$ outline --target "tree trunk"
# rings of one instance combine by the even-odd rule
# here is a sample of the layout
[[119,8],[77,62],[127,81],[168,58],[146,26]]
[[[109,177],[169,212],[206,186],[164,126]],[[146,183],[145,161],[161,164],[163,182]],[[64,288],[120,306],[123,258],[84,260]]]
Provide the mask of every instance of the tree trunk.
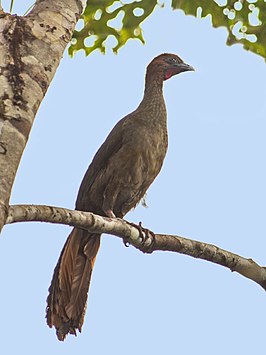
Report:
[[0,7],[0,129],[0,232],[6,220],[11,191],[20,160],[27,142],[30,131],[39,106],[42,101],[62,57],[64,51],[72,36],[76,23],[82,12],[82,2],[78,0],[37,0],[32,10],[28,15],[23,17],[4,13]]

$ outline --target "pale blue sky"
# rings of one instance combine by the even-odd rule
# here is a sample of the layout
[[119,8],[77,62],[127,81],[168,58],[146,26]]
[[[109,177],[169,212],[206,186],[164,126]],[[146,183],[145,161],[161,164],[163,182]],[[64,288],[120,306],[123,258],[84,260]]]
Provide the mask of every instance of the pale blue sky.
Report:
[[[126,216],[129,221],[140,221],[155,232],[177,234],[217,245],[266,265],[266,188],[265,151],[266,109],[265,64],[263,59],[242,49],[240,45],[226,47],[226,30],[212,28],[209,19],[201,20],[186,16],[180,11],[173,12],[168,5],[163,9],[158,9],[143,25],[146,46],[131,40],[116,56],[110,53],[104,56],[97,52],[86,58],[80,52],[71,60],[66,53],[38,113],[19,170],[12,194],[12,203],[39,203],[73,208],[81,179],[94,154],[114,124],[126,114],[135,109],[142,97],[146,64],[156,55],[163,52],[175,52],[196,69],[196,73],[185,73],[166,82],[163,88],[168,111],[169,149],[163,170],[148,192],[147,201],[149,208],[138,207]],[[265,353],[266,294],[258,285],[219,266],[178,254],[159,252],[149,255],[143,255],[132,247],[126,249],[120,240],[104,235],[94,271],[83,332],[76,338],[71,336],[63,343],[58,342],[54,331],[46,326],[44,315],[47,291],[59,253],[69,232],[69,227],[37,223],[6,226],[0,239],[1,317],[0,332],[0,354],[105,354],[228,354],[261,354]],[[32,2],[24,1],[23,9],[18,0],[14,4],[22,13]]]

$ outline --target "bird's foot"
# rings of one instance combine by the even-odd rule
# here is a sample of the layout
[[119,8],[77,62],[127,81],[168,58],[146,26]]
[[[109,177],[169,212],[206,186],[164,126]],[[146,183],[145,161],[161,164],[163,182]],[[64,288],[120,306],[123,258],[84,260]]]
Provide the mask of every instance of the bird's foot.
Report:
[[109,210],[104,210],[104,214],[105,213],[107,217],[112,218],[116,218],[116,217],[114,213],[111,209],[107,209]]
[[[139,224],[129,223],[131,225],[138,229],[139,233],[139,237],[141,241],[141,250],[145,253],[150,253],[153,251],[152,247],[155,240],[155,234],[150,230],[142,226],[142,222],[139,222]],[[128,241],[124,239],[124,244],[127,248],[129,246],[129,242]]]

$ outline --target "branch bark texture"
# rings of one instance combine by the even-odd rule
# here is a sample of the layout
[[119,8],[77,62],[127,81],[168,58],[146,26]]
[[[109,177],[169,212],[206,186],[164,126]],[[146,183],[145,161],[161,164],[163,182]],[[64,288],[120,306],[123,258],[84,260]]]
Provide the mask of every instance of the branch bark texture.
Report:
[[82,4],[80,0],[38,0],[30,13],[24,17],[7,14],[0,10],[0,167],[0,231],[5,223],[11,191],[17,169],[39,106],[54,75],[64,51],[71,38],[76,23],[82,11]]
[[138,228],[122,219],[110,218],[99,216],[89,212],[75,211],[63,208],[39,205],[14,205],[9,208],[6,224],[19,222],[36,221],[64,224],[86,229],[93,233],[107,233],[122,238],[140,250],[147,253],[151,253],[155,251],[169,251],[183,254],[218,264],[238,273],[254,281],[266,290],[266,268],[259,265],[251,259],[248,259],[210,244],[174,235],[153,234],[152,232],[147,232],[145,236],[141,235]]

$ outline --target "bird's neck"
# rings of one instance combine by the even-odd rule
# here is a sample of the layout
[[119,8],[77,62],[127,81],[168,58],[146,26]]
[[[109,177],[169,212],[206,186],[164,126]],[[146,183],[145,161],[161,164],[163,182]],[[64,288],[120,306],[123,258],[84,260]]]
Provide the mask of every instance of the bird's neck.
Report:
[[154,111],[158,113],[166,113],[165,105],[164,101],[163,92],[163,81],[156,78],[151,78],[148,76],[146,76],[145,85],[144,95],[139,107],[140,108],[142,109],[146,109],[150,111]]
[[152,95],[163,95],[162,88],[163,90],[163,80],[160,72],[155,72],[157,71],[152,70],[152,68],[148,68],[146,73],[145,80],[145,85],[144,98],[147,94],[147,96]]
[[146,76],[145,84],[144,97],[147,96],[149,97],[154,96],[163,96],[163,81],[156,78],[153,80],[150,79]]

